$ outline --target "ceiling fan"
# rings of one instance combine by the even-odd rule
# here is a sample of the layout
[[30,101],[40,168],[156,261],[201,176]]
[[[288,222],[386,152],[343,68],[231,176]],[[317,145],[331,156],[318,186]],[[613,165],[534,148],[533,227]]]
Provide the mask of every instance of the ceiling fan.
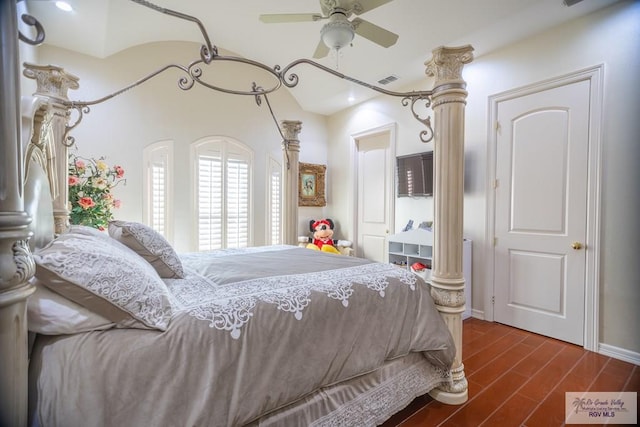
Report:
[[398,35],[361,18],[348,19],[354,15],[360,15],[393,0],[319,0],[322,13],[282,14],[263,14],[258,18],[265,23],[276,23],[318,21],[328,19],[327,23],[321,28],[321,38],[313,55],[315,59],[325,57],[332,48],[337,51],[351,43],[356,33],[357,34],[381,46],[388,48],[396,43]]

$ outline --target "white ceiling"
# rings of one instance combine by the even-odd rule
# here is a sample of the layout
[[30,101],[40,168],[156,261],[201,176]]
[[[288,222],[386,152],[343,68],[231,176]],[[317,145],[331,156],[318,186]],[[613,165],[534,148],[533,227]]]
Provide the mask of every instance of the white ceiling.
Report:
[[[388,90],[417,89],[429,89],[418,85],[424,80],[425,61],[431,58],[432,49],[441,46],[473,45],[476,57],[566,21],[612,4],[618,0],[584,0],[570,7],[565,6],[562,0],[395,0],[359,16],[399,35],[398,42],[389,48],[383,48],[357,35],[351,46],[343,49],[339,58],[332,54],[317,62],[369,84],[379,85],[377,81],[392,74],[398,77],[398,81],[382,87]],[[213,45],[232,54],[261,62],[271,67],[276,65],[285,66],[299,58],[311,58],[320,38],[320,29],[327,21],[272,24],[261,23],[257,17],[261,14],[286,13],[321,13],[319,0],[152,0],[153,4],[198,18],[204,25]],[[168,16],[127,0],[66,0],[75,8],[71,14],[56,9],[54,0],[26,0],[29,12],[43,24],[46,32],[46,43],[100,58],[107,57],[130,47],[154,41],[175,40],[203,42],[202,34],[194,23]],[[358,87],[302,64],[293,70],[300,76],[300,83],[290,91],[304,110],[321,114],[331,114],[349,106],[348,91],[356,90],[356,104],[377,94],[370,90]],[[305,85],[307,73],[313,73],[313,78]],[[200,52],[194,51],[195,60]]]

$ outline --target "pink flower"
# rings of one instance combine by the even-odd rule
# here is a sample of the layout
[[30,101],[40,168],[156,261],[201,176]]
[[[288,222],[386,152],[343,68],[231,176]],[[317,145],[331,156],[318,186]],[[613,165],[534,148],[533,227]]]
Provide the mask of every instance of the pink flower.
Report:
[[121,178],[123,177],[125,172],[123,168],[120,166],[116,165],[115,167],[114,165],[114,170],[117,178]]
[[85,210],[94,206],[95,206],[95,203],[91,197],[83,197],[79,199],[78,204]]
[[83,160],[77,159],[75,161],[75,166],[79,169],[83,169],[85,168],[85,164]]
[[77,176],[70,175],[68,179],[68,185],[70,186],[74,186],[79,184],[80,180]]
[[115,199],[114,201],[113,199],[113,204],[114,208],[120,208],[121,206],[121,200],[117,199]]

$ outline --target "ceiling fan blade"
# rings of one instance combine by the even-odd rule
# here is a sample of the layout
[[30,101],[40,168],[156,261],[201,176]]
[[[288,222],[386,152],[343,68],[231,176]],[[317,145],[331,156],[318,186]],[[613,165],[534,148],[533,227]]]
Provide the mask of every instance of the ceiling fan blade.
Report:
[[355,29],[355,33],[383,47],[387,48],[395,44],[398,39],[398,35],[363,19],[359,18],[356,18],[351,21]]
[[260,21],[267,23],[276,23],[299,22],[308,22],[317,21],[326,18],[318,13],[305,13],[303,14],[263,14],[259,16]]
[[318,44],[314,53],[313,58],[319,59],[327,56],[330,50],[324,43],[321,39]]
[[374,9],[387,3],[388,3],[394,0],[356,0],[352,6],[352,10],[354,14],[359,15]]

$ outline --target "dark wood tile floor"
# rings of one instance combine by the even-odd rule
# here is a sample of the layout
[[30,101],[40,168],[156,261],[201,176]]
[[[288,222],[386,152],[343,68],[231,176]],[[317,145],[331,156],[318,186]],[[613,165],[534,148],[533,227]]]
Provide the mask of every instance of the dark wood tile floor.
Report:
[[441,404],[426,396],[415,399],[407,408],[384,423],[382,427],[414,427],[437,426],[456,427],[563,426],[565,417],[565,392],[588,391],[640,391],[640,366],[584,350],[578,346],[503,325],[471,318],[463,321],[463,361],[469,386],[469,399],[465,404],[457,406]]

